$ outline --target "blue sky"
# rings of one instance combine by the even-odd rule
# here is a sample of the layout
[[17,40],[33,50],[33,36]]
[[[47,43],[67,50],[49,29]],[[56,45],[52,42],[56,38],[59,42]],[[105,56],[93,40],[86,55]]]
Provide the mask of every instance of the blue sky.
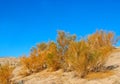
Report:
[[36,45],[38,43],[42,42],[46,42],[50,40],[55,40],[57,35],[57,30],[63,30],[72,34],[77,33],[78,37],[93,33],[97,29],[103,29],[109,31],[113,31],[117,34],[115,35],[120,35],[120,1],[118,0],[0,0],[0,57],[7,56],[20,56],[24,54],[28,54],[30,50],[31,47]]

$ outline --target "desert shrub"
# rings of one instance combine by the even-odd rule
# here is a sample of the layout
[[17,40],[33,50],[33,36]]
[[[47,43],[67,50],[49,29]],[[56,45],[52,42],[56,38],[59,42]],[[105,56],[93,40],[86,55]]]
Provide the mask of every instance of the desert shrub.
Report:
[[38,56],[42,54],[40,53],[43,52],[47,50],[48,46],[48,44],[47,44],[43,42],[44,43],[37,44],[37,54]]
[[46,49],[45,51],[46,45],[44,44],[40,44],[40,46],[39,44],[37,48],[32,48],[30,55],[31,56],[26,57],[26,56],[21,57],[20,60],[22,66],[23,64],[24,69],[26,70],[28,75],[32,73],[37,72],[46,68],[43,66],[45,66],[46,58]]
[[82,73],[83,71],[87,72],[88,59],[89,49],[88,48],[90,47],[88,47],[86,42],[83,40],[79,41],[81,42],[74,42],[74,41],[70,43],[67,53],[66,60],[66,62],[69,66],[71,68],[79,73]]
[[45,56],[41,55],[43,56],[37,56],[33,55],[29,57],[24,57],[26,56],[22,57],[21,58],[21,63],[26,71],[27,71],[26,76],[28,73],[28,75],[33,73],[36,72],[37,72],[44,69],[43,64],[44,66],[45,60]]
[[62,56],[64,56],[65,53],[68,48],[68,46],[70,42],[71,41],[75,41],[76,37],[76,35],[71,35],[68,33],[63,32],[65,31],[58,31],[58,34],[57,41],[59,54]]
[[47,56],[47,66],[48,68],[52,68],[53,71],[54,69],[54,71],[59,69],[61,67],[60,64],[60,57],[58,55],[57,46],[54,42],[50,42],[49,44]]
[[0,68],[0,84],[10,84],[10,79],[12,76],[12,72],[14,68],[15,67],[12,67],[8,64],[3,64],[5,65],[1,65]]
[[32,49],[30,54],[31,55],[27,57],[25,56],[21,57],[21,63],[24,67],[24,70],[27,70],[28,75],[29,74],[43,70],[46,68],[50,68],[54,71],[60,69],[58,68],[62,68],[64,70],[70,69],[71,70],[75,70],[81,77],[85,77],[89,72],[97,72],[102,71],[105,63],[108,58],[110,53],[113,49],[113,45],[116,41],[114,38],[114,33],[112,32],[97,31],[94,33],[88,36],[87,37],[87,38],[80,39],[80,41],[76,41],[76,37],[75,35],[71,35],[68,33],[63,32],[65,31],[60,31],[58,32],[57,43],[52,42],[46,43],[42,43],[37,45],[37,47],[33,48]]
[[58,31],[57,42],[57,44],[58,54],[61,60],[60,62],[62,69],[66,70],[67,66],[68,67],[67,63],[65,63],[66,52],[68,49],[68,47],[71,41],[75,41],[76,39],[76,35],[70,35],[70,34],[63,31]]
[[95,60],[91,61],[94,62],[90,65],[94,65],[93,68],[94,66],[93,71],[100,69],[101,67],[102,69],[102,67],[105,63],[109,55],[109,54],[113,48],[113,44],[115,41],[114,37],[114,33],[110,32],[107,33],[103,31],[97,31],[97,32],[89,36],[88,37],[87,41],[89,46],[90,46],[90,50],[91,54],[90,52],[91,57],[94,57]]
[[79,73],[81,74],[81,77],[85,77],[88,73],[92,71],[93,72],[101,71],[109,55],[109,54],[113,48],[114,38],[114,34],[110,32],[107,33],[103,31],[97,31],[97,32],[91,35],[89,35],[87,39],[83,39],[77,42],[74,41],[70,42],[70,44],[68,50],[67,49],[66,63]]

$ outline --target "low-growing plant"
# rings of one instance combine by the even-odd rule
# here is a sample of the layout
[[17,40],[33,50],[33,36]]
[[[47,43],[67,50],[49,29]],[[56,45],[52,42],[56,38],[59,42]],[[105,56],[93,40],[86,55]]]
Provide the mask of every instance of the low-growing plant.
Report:
[[40,44],[37,48],[33,48],[31,51],[31,52],[30,56],[26,57],[26,56],[21,57],[20,59],[21,63],[26,71],[27,71],[28,75],[33,73],[36,72],[40,71],[44,69],[45,69],[46,55],[46,51],[43,49],[45,49],[44,44],[42,44],[42,48],[41,49]]
[[81,77],[85,77],[88,73],[92,71],[93,72],[97,72],[102,70],[105,63],[108,58],[109,54],[112,50],[113,48],[114,38],[114,34],[110,32],[108,33],[107,33],[103,31],[97,31],[97,32],[91,35],[89,35],[87,39],[84,39],[77,42],[73,41],[70,43],[67,53],[66,60],[66,64],[67,62],[69,66],[70,66],[80,74],[81,74]]
[[57,43],[51,42],[47,43],[49,44],[44,43],[38,44],[36,48],[32,48],[30,55],[31,56],[27,56],[29,57],[23,56],[21,59],[21,63],[24,67],[25,71],[26,69],[28,74],[29,74],[43,70],[47,68],[51,68],[53,71],[57,70],[61,68],[65,71],[66,71],[65,69],[75,70],[81,77],[85,77],[88,73],[93,72],[99,72],[103,70],[104,66],[105,63],[109,56],[109,55],[113,49],[114,48],[113,45],[116,41],[114,37],[114,33],[111,32],[97,31],[94,33],[90,35],[86,38],[80,39],[80,41],[75,41],[76,37],[75,35],[71,35],[62,31],[60,31],[58,32]]
[[60,62],[61,68],[65,70],[66,71],[68,66],[66,62],[65,64],[66,51],[67,53],[68,47],[71,41],[75,41],[76,39],[76,35],[70,35],[70,34],[63,31],[58,31],[57,42],[57,46],[58,54],[61,60]]
[[60,57],[58,55],[57,46],[54,42],[50,42],[49,45],[47,56],[47,64],[48,68],[52,68],[53,71],[54,69],[54,71],[59,69],[61,67],[60,64]]
[[10,84],[10,79],[12,76],[12,72],[14,68],[15,67],[10,66],[10,64],[3,64],[5,65],[1,65],[0,68],[0,84]]
[[81,42],[74,42],[74,41],[70,43],[68,51],[67,50],[66,62],[69,66],[70,67],[74,70],[78,72],[79,73],[87,72],[88,60],[89,62],[88,57],[89,51],[89,47],[88,47],[86,42],[83,40],[79,41]]
[[102,68],[108,58],[109,55],[113,48],[113,45],[115,41],[114,37],[114,33],[110,32],[107,33],[103,31],[97,31],[97,32],[89,36],[88,37],[87,41],[89,46],[90,46],[90,51],[91,53],[90,54],[94,59],[91,64],[91,66],[94,68],[91,70],[95,71],[99,71],[100,68]]

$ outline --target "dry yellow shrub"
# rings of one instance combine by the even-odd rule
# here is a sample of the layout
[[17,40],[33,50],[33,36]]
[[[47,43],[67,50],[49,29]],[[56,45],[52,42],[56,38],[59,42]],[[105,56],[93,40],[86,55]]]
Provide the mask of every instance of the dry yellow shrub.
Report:
[[68,49],[68,47],[71,41],[75,41],[76,39],[76,35],[70,35],[70,34],[63,31],[58,31],[57,42],[57,46],[58,54],[61,60],[60,62],[61,68],[64,68],[62,69],[67,70],[68,65],[69,64],[65,63],[66,52]]
[[59,58],[57,50],[57,46],[54,42],[50,42],[49,45],[47,56],[47,64],[48,68],[52,68],[52,70],[58,70],[60,67],[60,56]]
[[[31,53],[30,56],[26,57],[26,56],[24,56],[20,58],[21,64],[23,65],[24,69],[26,69],[28,74],[34,73],[34,72],[37,72],[41,70],[45,69],[45,62],[46,62],[46,51],[44,49],[46,48],[43,46],[43,44],[42,44],[42,47],[39,46],[38,48],[33,48]],[[41,49],[40,49],[41,48]]]
[[22,65],[23,65],[28,72],[29,73],[37,72],[46,68],[50,68],[55,71],[56,70],[57,70],[60,68],[65,69],[63,70],[68,69],[75,70],[81,77],[85,77],[89,72],[98,72],[102,70],[107,59],[108,59],[109,55],[113,48],[113,43],[115,43],[114,35],[115,34],[111,32],[97,31],[91,35],[90,35],[86,38],[79,41],[75,41],[76,37],[75,35],[71,35],[68,33],[62,32],[64,31],[60,31],[58,32],[57,43],[51,42],[47,43],[49,44],[43,43],[42,43],[38,45],[37,44],[37,48],[33,48],[31,53],[30,56],[26,57],[22,57],[21,60]]
[[114,34],[110,32],[108,33],[107,33],[103,31],[97,31],[97,32],[93,34],[88,36],[87,40],[85,39],[86,40],[81,40],[77,42],[74,41],[70,42],[70,44],[67,52],[66,61],[67,64],[79,73],[80,73],[82,77],[85,77],[88,73],[92,71],[93,72],[97,72],[102,70],[105,63],[109,55],[109,54],[113,48],[114,38]]
[[0,84],[10,84],[10,79],[12,76],[12,72],[14,68],[12,67],[8,64],[3,64],[5,65],[1,65],[0,68]]
[[87,72],[88,58],[89,50],[87,45],[85,41],[83,40],[79,41],[81,42],[71,42],[68,49],[66,59],[67,64],[68,62],[69,67],[73,68],[73,70],[78,71],[76,72],[80,73],[84,71]]

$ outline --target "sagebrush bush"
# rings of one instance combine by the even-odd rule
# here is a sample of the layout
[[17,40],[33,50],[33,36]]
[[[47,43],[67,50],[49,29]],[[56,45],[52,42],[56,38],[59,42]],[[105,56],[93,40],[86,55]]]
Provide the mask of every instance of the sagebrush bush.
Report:
[[57,46],[58,54],[61,60],[60,62],[62,69],[67,70],[68,64],[65,62],[66,58],[65,60],[67,49],[68,51],[68,47],[71,41],[75,41],[76,39],[76,35],[70,35],[70,34],[63,31],[58,31],[57,42]]
[[69,66],[71,68],[79,73],[85,71],[87,72],[88,59],[89,49],[87,48],[89,48],[87,44],[84,40],[79,41],[81,42],[74,42],[74,41],[70,43],[67,53],[66,60],[66,62]]
[[43,44],[40,44],[40,46],[39,44],[37,48],[33,48],[31,51],[31,52],[30,56],[26,57],[26,56],[21,57],[20,59],[22,66],[23,64],[24,69],[26,69],[26,70],[28,74],[28,75],[32,73],[40,71],[44,69],[45,69],[45,65],[47,52],[45,50],[45,46],[47,45]]
[[77,42],[74,42],[74,41],[70,43],[67,53],[67,59],[66,57],[67,61],[65,62],[69,63],[70,66],[79,73],[80,73],[82,77],[86,76],[88,73],[92,71],[95,72],[102,70],[103,67],[109,55],[109,54],[113,48],[114,38],[114,34],[110,32],[108,33],[107,33],[103,31],[97,31],[97,32],[91,35],[89,35],[87,39],[84,39]]
[[94,68],[99,69],[97,67],[101,68],[106,61],[106,59],[107,59],[109,55],[108,55],[111,51],[113,48],[113,44],[115,41],[114,37],[114,33],[110,32],[107,33],[103,31],[97,31],[97,32],[89,36],[88,37],[88,41],[87,39],[88,44],[90,47],[90,51],[92,56],[95,57],[96,61],[94,59],[95,63],[94,61],[92,65],[94,65]]
[[31,55],[27,57],[25,56],[21,58],[21,63],[24,67],[24,69],[28,71],[29,74],[43,70],[47,68],[51,68],[54,71],[60,69],[60,68],[64,70],[65,71],[69,69],[71,70],[75,70],[81,77],[85,77],[89,72],[97,72],[103,70],[104,65],[109,56],[109,55],[113,48],[113,44],[117,41],[114,38],[114,33],[111,32],[97,31],[94,33],[90,35],[86,38],[80,39],[80,41],[76,41],[76,35],[71,35],[68,33],[62,32],[64,31],[60,31],[58,32],[57,43],[52,42],[46,43],[42,43],[37,45],[37,47],[33,48],[32,49],[30,54]]
[[54,69],[54,71],[59,69],[61,67],[60,64],[60,57],[58,55],[57,46],[54,42],[50,42],[49,45],[47,56],[47,64],[48,68],[52,68],[53,71]]
[[14,68],[15,67],[13,67],[8,64],[3,64],[5,65],[1,65],[0,68],[0,84],[10,84],[10,79],[12,76],[12,72]]

